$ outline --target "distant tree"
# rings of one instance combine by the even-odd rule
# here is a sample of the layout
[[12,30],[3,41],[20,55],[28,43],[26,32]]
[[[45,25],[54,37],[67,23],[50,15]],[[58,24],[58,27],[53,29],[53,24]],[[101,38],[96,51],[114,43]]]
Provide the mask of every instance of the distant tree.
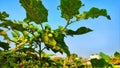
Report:
[[114,56],[115,58],[120,60],[120,53],[116,51],[114,54]]

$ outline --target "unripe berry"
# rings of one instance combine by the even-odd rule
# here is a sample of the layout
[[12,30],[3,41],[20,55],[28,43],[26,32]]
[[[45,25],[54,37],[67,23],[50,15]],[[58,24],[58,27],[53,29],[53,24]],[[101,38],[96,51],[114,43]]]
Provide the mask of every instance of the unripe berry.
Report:
[[48,37],[52,37],[53,36],[50,32],[48,35]]
[[54,33],[54,31],[52,30],[49,32]]

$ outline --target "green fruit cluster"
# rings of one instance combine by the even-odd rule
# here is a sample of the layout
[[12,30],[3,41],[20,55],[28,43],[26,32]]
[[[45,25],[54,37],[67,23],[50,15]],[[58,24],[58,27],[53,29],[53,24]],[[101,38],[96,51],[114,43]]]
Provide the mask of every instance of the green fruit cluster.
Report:
[[[57,44],[56,40],[54,38],[52,33],[49,33],[45,32],[44,34],[43,32],[42,38],[44,43],[53,47],[54,46]],[[52,30],[52,32],[53,32],[53,31]]]

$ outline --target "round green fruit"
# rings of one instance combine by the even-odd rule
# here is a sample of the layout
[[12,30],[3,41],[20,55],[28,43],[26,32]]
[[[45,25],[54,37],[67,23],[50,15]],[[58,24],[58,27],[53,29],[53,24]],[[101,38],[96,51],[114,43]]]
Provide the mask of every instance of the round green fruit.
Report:
[[43,38],[45,44],[49,44],[49,39],[47,35],[44,35]]
[[48,37],[52,37],[54,36],[50,33],[49,32]]
[[33,25],[29,25],[29,29],[34,29],[34,26]]
[[52,30],[49,32],[54,33],[54,31]]

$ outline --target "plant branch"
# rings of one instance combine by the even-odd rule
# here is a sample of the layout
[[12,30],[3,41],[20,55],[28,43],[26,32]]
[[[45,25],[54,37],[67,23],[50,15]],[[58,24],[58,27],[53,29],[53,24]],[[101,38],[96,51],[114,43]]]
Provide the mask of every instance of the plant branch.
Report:
[[23,45],[29,40],[25,39],[24,41],[19,44],[14,48],[13,47],[12,52],[15,52],[17,49],[18,48]]
[[63,31],[67,28],[70,23],[69,24],[70,20],[68,20],[67,23],[63,29]]
[[63,31],[71,24],[78,21],[77,19],[72,21],[68,20],[66,25],[63,30]]
[[42,49],[40,50],[42,51],[47,48],[45,47]]
[[44,28],[42,24],[40,24],[40,25],[42,29],[43,31],[44,29]]
[[80,20],[77,19],[76,20],[70,21],[69,25],[70,24],[71,24]]

